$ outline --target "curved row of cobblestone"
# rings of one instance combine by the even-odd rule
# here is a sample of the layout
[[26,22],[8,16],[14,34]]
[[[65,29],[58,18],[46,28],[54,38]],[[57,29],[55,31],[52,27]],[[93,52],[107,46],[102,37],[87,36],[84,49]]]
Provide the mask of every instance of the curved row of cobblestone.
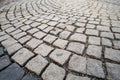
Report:
[[[40,79],[47,80],[78,80],[82,79],[85,80],[108,79],[119,80],[120,78],[119,71],[120,73],[120,15],[120,6],[102,2],[98,2],[95,0],[39,0],[25,0],[13,3],[9,5],[2,7],[0,11],[1,12],[0,17],[1,30],[0,33],[0,40],[1,44],[5,47],[11,59],[22,67],[23,67],[36,74]],[[15,78],[11,80],[16,80]]]

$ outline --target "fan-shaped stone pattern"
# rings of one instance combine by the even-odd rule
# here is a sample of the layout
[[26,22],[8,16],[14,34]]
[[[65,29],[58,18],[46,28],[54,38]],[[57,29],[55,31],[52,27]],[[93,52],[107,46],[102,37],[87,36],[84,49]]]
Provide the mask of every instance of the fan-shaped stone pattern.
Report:
[[[3,7],[0,10],[0,40],[1,44],[5,47],[8,52],[8,56],[15,62],[19,64],[18,65],[23,67],[34,73],[41,79],[49,80],[50,78],[56,80],[57,76],[60,75],[58,78],[61,80],[80,79],[109,79],[107,78],[119,79],[120,77],[116,74],[109,70],[115,67],[118,71],[120,62],[119,61],[120,54],[119,56],[120,49],[119,47],[120,39],[120,6],[95,0],[21,0],[23,1],[15,2]],[[0,69],[3,70],[3,68],[11,64],[7,56],[2,57],[3,53],[1,48],[0,51],[0,56],[1,62]],[[24,79],[29,79],[30,75],[24,77]],[[7,73],[4,70],[3,73]],[[7,62],[4,64],[5,60]],[[60,73],[55,73],[58,71]],[[25,72],[23,71],[22,75]],[[83,75],[85,76],[78,76]],[[108,73],[108,75],[105,74]],[[113,75],[110,74],[115,74]],[[70,76],[72,77],[67,77]]]

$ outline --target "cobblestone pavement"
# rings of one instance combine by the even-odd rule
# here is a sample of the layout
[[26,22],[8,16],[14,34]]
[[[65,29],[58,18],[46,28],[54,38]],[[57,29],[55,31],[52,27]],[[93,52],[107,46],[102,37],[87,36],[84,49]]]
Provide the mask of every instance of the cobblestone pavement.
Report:
[[23,0],[19,2],[15,2],[5,6],[0,9],[0,44],[1,42],[0,49],[0,80],[120,80],[120,6],[113,4],[99,1],[95,0]]

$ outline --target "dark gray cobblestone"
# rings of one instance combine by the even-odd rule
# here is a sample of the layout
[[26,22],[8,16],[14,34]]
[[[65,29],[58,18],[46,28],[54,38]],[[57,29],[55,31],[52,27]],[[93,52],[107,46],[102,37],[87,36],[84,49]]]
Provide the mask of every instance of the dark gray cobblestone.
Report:
[[0,80],[82,80],[80,79],[87,80],[119,80],[120,78],[120,38],[120,6],[109,3],[103,2],[96,0],[20,0],[22,1],[12,3],[1,8],[0,9],[0,43],[3,45],[0,45]]

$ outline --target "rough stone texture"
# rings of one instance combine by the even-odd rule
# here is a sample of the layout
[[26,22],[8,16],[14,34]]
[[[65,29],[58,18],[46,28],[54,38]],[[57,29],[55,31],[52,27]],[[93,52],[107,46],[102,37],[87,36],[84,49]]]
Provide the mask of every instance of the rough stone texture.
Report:
[[13,44],[13,45],[8,47],[7,50],[9,55],[11,55],[15,52],[21,48],[22,48],[22,45],[18,43],[17,43]]
[[86,32],[86,34],[91,35],[99,36],[98,35],[98,31],[93,29],[87,29]]
[[48,34],[43,40],[46,42],[51,44],[51,42],[52,44],[54,40],[55,41],[57,37],[53,36]]
[[24,48],[21,49],[16,53],[12,56],[12,60],[13,59],[21,65],[23,65],[27,60],[33,56],[34,56],[34,54],[28,50]]
[[66,40],[61,39],[57,39],[53,44],[53,45],[58,47],[64,49],[68,43],[68,41]]
[[10,61],[8,56],[2,56],[4,57],[0,57],[0,70],[6,67],[10,64],[11,64],[11,61]]
[[16,40],[12,38],[8,38],[8,39],[2,42],[2,45],[6,48],[7,48],[12,45],[16,43],[17,41]]
[[33,35],[34,36],[39,39],[43,38],[46,34],[42,32],[38,32]]
[[[75,79],[88,79],[97,80],[101,79],[103,80],[107,78],[110,73],[114,74],[113,80],[118,78],[119,72],[113,70],[106,69],[108,65],[105,63],[111,63],[111,65],[116,64],[114,67],[120,63],[119,55],[120,47],[120,10],[120,5],[119,0],[54,0],[19,0],[19,2],[8,2],[11,3],[0,8],[0,45],[0,49],[3,48],[0,52],[0,60],[4,55],[9,57],[8,61],[11,61],[11,63],[0,70],[1,72],[7,69],[11,64],[15,63],[20,65],[21,69],[25,67],[25,72],[24,76],[21,76],[20,79],[15,80],[29,79],[31,77],[26,74],[33,74],[33,76],[40,80],[44,80],[42,77],[43,73],[45,73],[50,64],[54,64],[60,68],[62,68],[65,74],[59,74],[65,77],[60,77],[60,80],[65,80],[70,79],[74,80],[74,76],[73,78],[72,75],[76,76]],[[50,68],[51,70],[50,76],[53,76],[52,80],[58,80],[59,73],[56,78],[51,74],[54,66]],[[74,63],[79,66],[73,67],[74,70],[68,68],[70,64]],[[84,72],[84,67],[80,68],[82,65],[75,63],[80,62],[83,64],[86,64],[86,72]],[[72,60],[74,55],[82,57],[83,58],[78,59],[76,61]],[[26,50],[22,53],[18,55],[19,50],[24,49],[22,48],[27,48],[28,54]],[[83,62],[84,58],[87,58],[86,63]],[[60,51],[53,52],[57,49],[60,49]],[[67,77],[68,74],[73,74],[69,77]],[[53,72],[57,73],[57,69],[53,71]],[[5,62],[4,59],[1,65]],[[29,53],[31,51],[32,57]],[[61,56],[61,52],[64,51]],[[79,67],[81,71],[79,73]],[[12,80],[15,78],[9,78]],[[16,59],[11,59],[14,57]],[[51,79],[50,77],[46,79]],[[5,2],[8,0],[4,0]],[[5,73],[5,75],[9,73]],[[113,3],[116,2],[117,4]],[[10,0],[8,1],[14,1]],[[72,61],[72,63],[69,62]],[[1,5],[1,0],[0,3]]]
[[102,52],[102,47],[93,45],[89,45],[86,53],[91,56],[98,57],[96,58],[101,58]]
[[68,74],[66,80],[90,80],[90,78],[86,77],[77,76],[72,74]]
[[14,63],[14,64],[11,65],[6,69],[0,72],[0,79],[3,80],[20,80],[24,74],[25,73],[23,69],[21,68],[20,67],[20,66]]
[[38,79],[33,76],[29,74],[28,74],[24,76],[22,80],[36,80]]
[[118,50],[117,50],[110,48],[106,48],[105,51],[105,58],[115,61],[116,61],[120,62],[120,51]]
[[71,42],[71,44],[70,42],[67,48],[67,50],[73,51],[74,52],[78,54],[82,54],[84,49],[84,45],[80,43],[75,42]]
[[4,54],[3,49],[4,48],[0,47],[0,56]]
[[72,35],[69,40],[76,41],[86,42],[86,37],[87,39],[86,35],[82,34],[81,34],[76,33]]
[[45,67],[48,63],[48,61],[43,58],[43,57],[39,55],[37,56],[28,62],[26,65],[27,68],[32,71],[39,75],[41,72],[44,67],[45,69]]
[[120,65],[111,63],[106,63],[107,68],[108,72],[108,74],[107,79],[118,80],[120,79],[120,73],[119,75],[120,69]]
[[67,51],[60,49],[56,49],[51,53],[50,58],[62,65],[67,61],[71,53]]
[[43,41],[33,38],[28,42],[27,41],[26,46],[33,50],[35,48],[43,42]]
[[113,41],[114,46],[116,49],[120,49],[120,41],[115,40],[117,41]]
[[71,33],[72,32],[66,31],[64,31],[60,33],[59,37],[64,38],[62,39],[67,39]]
[[109,32],[101,32],[101,37],[106,37],[107,38],[114,39],[113,33]]
[[85,57],[77,56],[78,55],[73,55],[69,62],[69,64],[68,68],[71,70],[78,71],[76,72],[86,73],[86,67],[87,61]]
[[42,78],[45,80],[63,80],[63,79],[65,75],[65,70],[60,67],[59,67],[56,65],[52,63],[47,67],[47,68],[43,74],[42,73]]
[[92,75],[97,77],[104,78],[105,76],[102,66],[102,62],[97,60],[88,58],[87,61],[87,74]]
[[112,42],[108,39],[104,38],[102,38],[102,45],[111,46],[112,46]]
[[34,51],[34,52],[43,56],[47,56],[54,48],[45,44],[41,44],[41,45],[37,47]]
[[90,36],[88,42],[88,43],[98,45],[100,45],[100,39],[101,38],[97,37]]

